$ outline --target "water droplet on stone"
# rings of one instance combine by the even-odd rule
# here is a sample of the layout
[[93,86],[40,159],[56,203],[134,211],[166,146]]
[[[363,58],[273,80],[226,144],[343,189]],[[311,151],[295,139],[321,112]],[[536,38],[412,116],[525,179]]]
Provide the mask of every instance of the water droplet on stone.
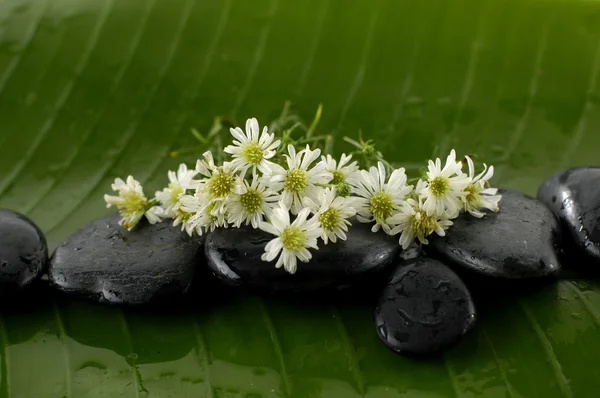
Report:
[[440,350],[454,343],[473,326],[475,318],[475,309],[470,294],[463,283],[453,271],[438,261],[427,257],[420,258],[401,263],[391,278],[394,282],[387,285],[379,299],[375,314],[377,334],[386,346],[396,352],[404,354],[429,354]]

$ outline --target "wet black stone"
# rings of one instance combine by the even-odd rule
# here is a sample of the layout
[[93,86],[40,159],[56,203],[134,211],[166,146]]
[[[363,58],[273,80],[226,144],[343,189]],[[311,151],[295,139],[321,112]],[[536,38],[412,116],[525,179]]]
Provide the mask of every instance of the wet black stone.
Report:
[[187,292],[194,278],[199,261],[202,257],[202,244],[199,238],[192,238],[167,222],[151,225],[144,220],[130,232],[118,225],[119,215],[114,213],[98,219],[80,229],[67,238],[55,251],[51,259],[48,276],[51,284],[61,291],[94,299],[104,303],[131,305],[159,303],[180,297]]
[[39,277],[43,272],[48,263],[48,251],[45,237],[38,227],[25,216],[7,209],[0,209],[0,294],[7,295],[20,291]]
[[541,277],[557,276],[560,271],[560,264],[555,252],[560,248],[561,231],[559,222],[542,202],[515,191],[504,189],[499,191],[503,196],[498,214],[490,212],[480,219],[476,218],[467,213],[462,214],[457,218],[445,237],[436,236],[430,239],[430,244],[424,247],[429,255],[450,263],[468,271],[472,271],[481,275],[508,280]]
[[538,199],[548,206],[553,213],[560,219],[566,235],[570,237],[575,246],[583,253],[600,263],[600,167],[579,167],[561,171],[546,179],[539,189],[537,195]]
[[459,341],[474,325],[476,318],[475,306],[467,287],[451,269],[437,260],[425,257],[422,257],[402,262],[381,295],[375,311],[375,321],[377,335],[387,347],[396,352],[408,355],[425,355],[435,353]]
[[297,272],[291,275],[282,268],[275,268],[275,262],[266,262],[261,260],[265,245],[274,238],[273,235],[249,227],[218,229],[206,236],[205,251],[208,264],[214,275],[226,284],[261,291],[270,291],[295,292],[326,289],[343,289],[358,283],[366,283],[388,273],[393,261],[400,251],[397,238],[386,235],[382,232],[372,234],[370,225],[362,224],[354,220],[347,235],[348,240],[326,245],[321,244],[318,251],[311,250],[313,257],[309,263],[298,262]]

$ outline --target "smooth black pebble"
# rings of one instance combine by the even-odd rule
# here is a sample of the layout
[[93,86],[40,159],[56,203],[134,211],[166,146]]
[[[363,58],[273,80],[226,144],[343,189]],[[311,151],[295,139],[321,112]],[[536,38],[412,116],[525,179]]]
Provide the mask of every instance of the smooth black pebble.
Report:
[[377,335],[387,347],[396,352],[408,355],[422,355],[433,354],[458,342],[473,326],[476,320],[476,311],[471,295],[463,282],[451,269],[437,260],[425,257],[419,257],[400,264],[382,293],[375,311],[375,321]]
[[561,268],[556,252],[560,249],[561,239],[561,231],[559,221],[542,202],[515,191],[502,189],[498,192],[503,195],[499,205],[501,210],[496,213],[489,212],[481,219],[476,218],[467,213],[463,213],[457,218],[444,237],[433,236],[429,244],[423,247],[429,255],[451,263],[465,270],[491,277],[508,280],[556,276]]
[[48,263],[48,253],[46,240],[43,234],[35,224],[23,215],[7,209],[0,209],[0,294],[7,295],[19,291],[40,277]]
[[192,283],[202,256],[202,242],[198,237],[190,238],[187,234],[172,226],[170,222],[164,222],[152,225],[143,219],[131,232],[126,230],[118,224],[120,217],[116,212],[98,219],[76,231],[57,248],[52,256],[48,274],[51,285],[64,292],[87,297],[109,304],[138,305],[161,302],[180,297],[186,293]]
[[600,167],[579,167],[558,172],[544,181],[538,191],[537,196],[562,222],[566,235],[570,236],[578,249],[600,263]]
[[298,262],[296,274],[290,274],[282,268],[275,268],[276,261],[266,262],[260,259],[266,244],[275,237],[265,232],[249,227],[218,229],[207,235],[205,243],[205,252],[208,265],[214,275],[226,284],[260,291],[275,292],[296,292],[327,289],[343,289],[358,284],[366,283],[388,273],[393,261],[400,251],[397,238],[388,236],[382,232],[374,233],[370,231],[371,226],[352,220],[353,224],[349,229],[346,241],[325,245],[320,241],[319,250],[311,250],[313,258],[307,263]]

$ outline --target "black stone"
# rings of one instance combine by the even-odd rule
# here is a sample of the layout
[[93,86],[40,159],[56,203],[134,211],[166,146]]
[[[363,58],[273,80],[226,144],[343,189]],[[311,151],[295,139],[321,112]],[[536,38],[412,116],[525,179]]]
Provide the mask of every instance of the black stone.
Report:
[[381,295],[375,311],[375,321],[377,335],[387,347],[398,353],[410,355],[425,355],[435,353],[459,341],[474,325],[476,318],[475,306],[467,287],[453,271],[437,260],[425,257],[421,257],[401,263]]
[[191,238],[167,221],[152,225],[143,220],[131,231],[127,231],[118,224],[119,214],[113,213],[98,219],[76,231],[57,247],[51,259],[48,276],[51,284],[61,291],[94,299],[104,303],[131,305],[159,303],[180,297],[186,293],[193,281],[199,261],[202,257],[202,243],[198,237]]
[[600,262],[600,167],[578,167],[559,172],[544,181],[537,193],[538,199],[548,206],[553,213],[561,220],[565,231],[565,235],[569,235],[577,248],[588,256]]
[[0,209],[0,294],[8,295],[19,291],[40,277],[48,263],[48,253],[46,240],[43,234],[35,224],[23,215],[6,209]]
[[561,231],[559,222],[543,203],[516,191],[503,189],[498,192],[503,195],[500,205],[500,211],[496,213],[489,212],[481,219],[476,218],[467,213],[463,213],[457,218],[445,237],[434,236],[428,245],[424,247],[428,254],[458,266],[469,271],[473,271],[482,275],[509,280],[540,277],[556,276],[560,271],[560,264],[556,252],[560,247]]
[[388,273],[393,262],[400,250],[397,238],[388,236],[382,232],[374,233],[370,231],[371,226],[352,220],[353,224],[347,235],[347,240],[325,245],[320,241],[319,250],[311,250],[313,258],[307,263],[298,262],[297,272],[291,275],[282,268],[275,268],[275,262],[266,262],[261,260],[265,245],[275,237],[263,231],[249,227],[218,229],[206,236],[205,253],[209,267],[215,276],[228,285],[246,288],[251,290],[281,292],[295,292],[326,289],[328,288],[341,289],[349,287],[357,283],[366,283]]

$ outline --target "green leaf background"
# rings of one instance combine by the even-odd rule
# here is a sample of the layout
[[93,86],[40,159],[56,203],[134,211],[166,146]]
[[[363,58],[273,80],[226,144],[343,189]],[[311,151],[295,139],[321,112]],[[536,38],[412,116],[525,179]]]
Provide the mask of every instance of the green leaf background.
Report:
[[[190,128],[206,132],[215,116],[226,116],[240,123],[253,116],[266,123],[278,115],[285,100],[291,100],[299,114],[309,120],[320,102],[325,106],[321,130],[335,134],[337,153],[349,149],[340,137],[362,131],[366,137],[374,138],[388,159],[413,167],[452,148],[497,166],[496,183],[532,194],[548,174],[571,165],[599,163],[600,121],[598,77],[600,66],[600,2],[580,0],[196,0],[5,0],[0,3],[0,205],[28,214],[46,233],[52,248],[77,228],[106,212],[102,198],[116,176],[136,175],[150,193],[166,181],[165,172],[182,160],[166,157],[169,151],[194,144]],[[517,297],[508,290],[499,292],[496,304],[482,310],[474,332],[440,357],[427,360],[406,359],[389,352],[376,338],[370,304],[302,305],[273,298],[202,299],[193,311],[160,312],[124,310],[75,301],[36,299],[40,303],[11,311],[8,301],[0,319],[0,397],[132,397],[297,398],[572,397],[594,396],[600,386],[600,286],[596,280],[564,280]]]

